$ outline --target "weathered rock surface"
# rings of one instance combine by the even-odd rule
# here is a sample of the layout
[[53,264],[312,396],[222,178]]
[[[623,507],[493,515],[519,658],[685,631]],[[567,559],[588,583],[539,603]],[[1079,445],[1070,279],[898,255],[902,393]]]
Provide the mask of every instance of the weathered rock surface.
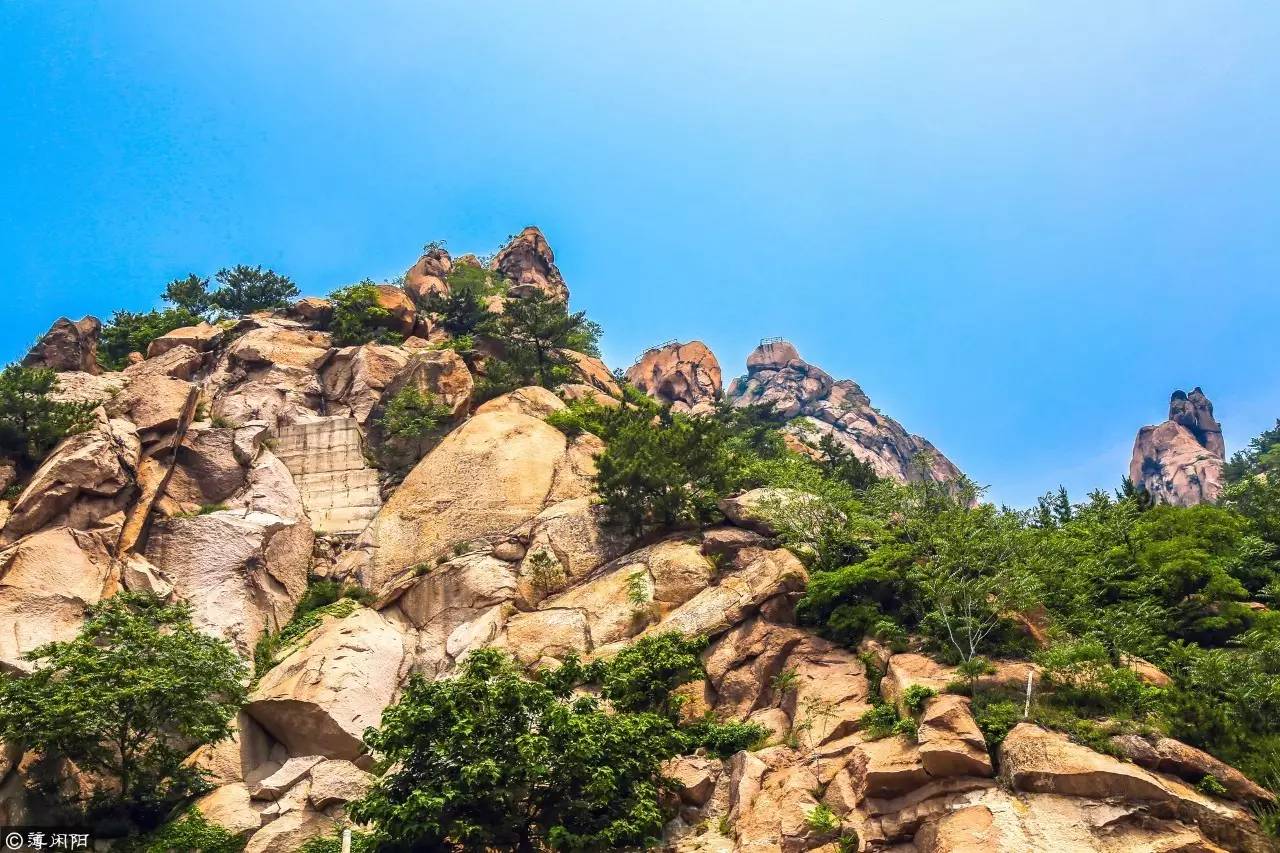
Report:
[[712,410],[722,391],[721,369],[717,360],[709,348],[699,340],[684,344],[672,343],[648,350],[626,372],[627,379],[639,390],[680,412],[706,413]]
[[102,323],[95,317],[87,316],[74,323],[66,318],[59,318],[26,355],[22,362],[23,366],[47,368],[58,372],[69,371],[79,371],[96,375],[103,372],[96,360]]
[[345,415],[353,418],[363,426],[382,399],[384,390],[409,362],[410,354],[402,348],[378,344],[367,344],[337,349],[323,367],[321,377],[326,404],[325,410],[328,415]]
[[288,748],[291,756],[316,755],[334,759],[356,760],[364,751],[361,738],[366,727],[378,724],[383,709],[392,701],[400,681],[404,652],[402,632],[383,616],[365,607],[344,618],[325,617],[304,643],[264,675],[247,703],[245,711]]
[[101,420],[90,430],[67,438],[47,457],[13,504],[3,531],[6,540],[10,541],[51,524],[62,523],[81,529],[88,529],[104,518],[121,511],[134,493],[135,476],[141,450],[137,429],[128,421],[121,419]]
[[245,491],[230,500],[230,507],[198,516],[167,518],[154,526],[146,550],[146,557],[171,580],[177,593],[193,605],[193,623],[208,633],[231,641],[242,654],[250,657],[255,643],[265,630],[278,630],[287,622],[306,587],[314,537],[290,475],[281,462],[265,450],[251,468]]
[[201,323],[195,326],[178,328],[152,341],[148,347],[147,356],[149,360],[179,346],[187,346],[201,353],[212,351],[224,341],[225,333],[221,328],[207,323]]
[[972,715],[967,698],[953,695],[941,695],[927,700],[919,721],[918,739],[920,756],[925,770],[933,777],[954,776],[990,776],[993,771],[985,740]]
[[610,397],[617,398],[621,396],[621,389],[613,375],[602,361],[598,358],[569,350],[560,351],[571,363],[571,368],[574,374],[574,385],[584,385],[597,390]]
[[1166,815],[1196,825],[1209,838],[1229,848],[1248,851],[1265,851],[1272,848],[1243,809],[1200,793],[1184,783],[1098,753],[1073,743],[1064,735],[1047,731],[1028,723],[1021,723],[1011,731],[1001,746],[1000,755],[1001,774],[1015,790],[1095,798],[1118,798],[1131,803],[1150,803]]
[[118,587],[118,573],[114,566],[109,544],[100,534],[88,533],[64,527],[52,527],[23,538],[0,552],[0,626],[0,669],[22,672],[30,671],[32,664],[22,659],[23,655],[48,642],[70,640],[76,635],[87,607],[114,593]]
[[1154,500],[1178,506],[1188,506],[1217,500],[1222,491],[1225,450],[1221,427],[1214,417],[1212,404],[1197,386],[1189,395],[1179,389],[1171,397],[1168,420],[1158,425],[1142,427],[1136,438],[1128,475],[1135,486],[1145,489]]
[[432,295],[444,295],[448,293],[447,277],[452,268],[452,261],[447,251],[442,247],[429,247],[418,260],[406,273],[404,279],[404,287],[407,293],[421,305]]
[[[381,592],[394,577],[419,564],[431,565],[457,543],[509,531],[540,513],[560,485],[573,492],[571,445],[560,431],[529,415],[505,412],[480,413],[452,432],[413,469],[362,536],[361,550],[352,555],[355,570],[366,587]],[[583,481],[575,494],[562,495],[563,499],[581,496],[590,485]]]
[[537,290],[558,301],[568,302],[569,290],[555,264],[552,250],[539,229],[535,227],[527,227],[512,239],[493,259],[492,268],[512,282],[509,291],[510,296],[519,298]]
[[[829,374],[801,359],[794,346],[784,341],[763,342],[747,359],[747,375],[733,380],[725,395],[736,406],[759,405],[768,407],[776,414],[791,421],[789,429],[814,444],[824,435],[829,435],[860,459],[871,465],[879,476],[906,482],[925,478],[940,482],[956,479],[962,473],[926,439],[910,434],[896,421],[876,411],[859,386],[850,380],[835,380]],[[917,457],[930,462],[926,467]]]
[[330,355],[330,335],[287,321],[253,318],[241,322],[232,332],[239,335],[225,350],[205,382],[206,394],[213,399],[211,415],[237,426],[251,422],[263,421],[271,428],[322,414],[324,397],[319,371]]

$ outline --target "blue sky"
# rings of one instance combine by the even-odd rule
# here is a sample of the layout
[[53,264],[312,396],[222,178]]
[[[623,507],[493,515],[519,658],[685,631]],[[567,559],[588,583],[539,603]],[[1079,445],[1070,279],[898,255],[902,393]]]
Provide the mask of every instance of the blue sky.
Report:
[[784,335],[832,375],[857,379],[881,409],[932,440],[1000,500],[1023,505],[1062,482],[1075,493],[1118,484],[1138,426],[1161,420],[1174,387],[1204,386],[1235,448],[1280,417],[1280,144],[1280,8],[1271,2],[615,3],[80,3],[14,0],[0,5],[0,359],[15,358],[56,316],[150,307],[169,278],[246,261],[290,274],[308,294],[403,272],[427,240],[444,239],[453,251],[490,251],[527,223],[544,228],[579,307],[604,324],[606,360],[624,366],[644,347],[672,338],[706,340],[732,376],[761,336]]

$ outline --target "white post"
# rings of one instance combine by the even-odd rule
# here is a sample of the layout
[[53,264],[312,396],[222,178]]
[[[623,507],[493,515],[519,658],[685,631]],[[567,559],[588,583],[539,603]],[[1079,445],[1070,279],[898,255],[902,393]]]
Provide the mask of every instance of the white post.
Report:
[[344,828],[342,834],[341,849],[342,853],[351,853],[352,836],[351,835],[351,828]]
[[1032,693],[1032,682],[1034,670],[1029,667],[1028,672],[1026,688],[1026,698],[1024,706],[1024,711],[1023,718],[1025,719],[1029,716],[1029,712]]

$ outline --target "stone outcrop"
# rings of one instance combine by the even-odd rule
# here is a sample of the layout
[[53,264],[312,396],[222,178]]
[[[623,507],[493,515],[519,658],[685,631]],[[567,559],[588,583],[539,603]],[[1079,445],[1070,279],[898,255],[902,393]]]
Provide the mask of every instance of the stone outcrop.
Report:
[[101,534],[82,532],[66,527],[51,527],[23,538],[0,552],[0,626],[0,669],[21,672],[31,671],[32,664],[22,659],[23,655],[48,642],[70,640],[76,635],[87,607],[114,593],[119,586],[119,575],[110,552],[110,545]]
[[568,302],[569,290],[555,264],[552,250],[539,229],[535,227],[527,227],[498,252],[492,261],[491,268],[510,281],[509,295],[517,298],[538,291],[557,301]]
[[825,436],[829,436],[857,457],[870,465],[878,476],[905,482],[926,479],[941,482],[957,479],[962,473],[926,439],[910,434],[896,421],[877,411],[861,388],[851,380],[836,380],[824,371],[802,359],[793,345],[785,341],[765,341],[751,353],[747,360],[747,375],[733,380],[725,394],[734,406],[759,405],[788,420],[787,430],[814,447]]
[[1015,790],[1094,798],[1119,798],[1132,803],[1146,803],[1166,816],[1197,825],[1210,839],[1234,850],[1267,852],[1271,846],[1242,808],[1203,794],[1180,781],[1098,753],[1071,742],[1065,735],[1047,731],[1029,723],[1021,723],[1008,734],[1000,749],[1001,774]]
[[1170,402],[1168,421],[1140,429],[1136,438],[1128,475],[1134,485],[1143,489],[1156,501],[1179,506],[1189,506],[1217,500],[1222,491],[1225,450],[1221,426],[1214,417],[1212,404],[1198,387],[1188,394],[1180,390],[1173,393]]
[[96,375],[103,372],[97,361],[98,346],[102,325],[96,317],[87,316],[75,322],[65,318],[59,318],[26,355],[22,362],[23,366],[47,368],[58,372],[69,371],[78,371]]
[[419,304],[423,304],[431,295],[444,295],[448,293],[447,277],[452,268],[452,261],[448,253],[442,246],[428,246],[421,257],[406,273],[404,279],[404,290]]
[[703,342],[694,340],[686,344],[670,343],[646,351],[626,372],[627,379],[637,388],[649,396],[671,406],[674,411],[697,414],[710,413],[722,392],[721,369],[715,356]]
[[405,655],[402,631],[384,617],[365,607],[344,618],[325,617],[304,643],[265,674],[250,697],[245,711],[276,739],[285,745],[291,756],[319,756],[332,759],[355,760],[365,752],[361,738],[366,727],[376,725],[398,689]]
[[135,473],[139,462],[141,447],[137,430],[133,424],[123,419],[102,419],[89,431],[68,437],[48,456],[12,505],[10,516],[3,529],[3,536],[10,541],[51,524],[60,523],[80,529],[89,529],[102,520],[123,510],[134,493]]
[[147,354],[148,359],[153,359],[178,346],[187,346],[201,353],[209,352],[217,348],[224,341],[225,333],[221,328],[207,323],[200,323],[195,326],[178,328],[154,340],[149,344]]
[[243,654],[250,657],[255,643],[265,630],[277,631],[288,621],[306,588],[314,537],[299,494],[285,466],[265,449],[251,468],[245,489],[225,508],[192,517],[174,517],[155,523],[146,548],[146,557],[170,579],[176,592],[193,605],[193,623],[209,634],[228,640]]
[[253,422],[264,422],[273,430],[281,425],[323,414],[324,396],[319,371],[330,355],[330,336],[326,333],[314,331],[288,321],[253,318],[242,321],[232,332],[237,337],[223,352],[205,382],[205,393],[213,400],[210,410],[214,417],[237,426]]

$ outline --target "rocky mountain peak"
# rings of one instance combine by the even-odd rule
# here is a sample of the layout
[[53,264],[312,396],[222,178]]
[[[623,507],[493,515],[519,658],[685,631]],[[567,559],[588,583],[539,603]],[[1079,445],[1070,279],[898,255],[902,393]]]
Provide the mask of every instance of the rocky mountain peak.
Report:
[[837,380],[825,371],[801,358],[795,345],[781,339],[766,339],[747,358],[747,375],[736,379],[729,385],[725,396],[736,406],[759,405],[770,407],[776,415],[789,420],[787,430],[808,443],[815,444],[826,434],[849,449],[855,456],[872,465],[878,476],[905,482],[924,478],[941,482],[961,477],[961,471],[924,438],[908,433],[897,421],[882,414],[872,406],[869,398],[853,380]]
[[1154,500],[1180,506],[1188,506],[1216,500],[1222,492],[1225,448],[1221,425],[1214,417],[1213,405],[1198,385],[1189,393],[1179,389],[1171,394],[1168,419],[1161,424],[1145,426],[1137,433],[1130,465],[1129,477],[1135,485],[1147,491]]
[[538,290],[559,301],[568,301],[569,290],[554,262],[554,255],[545,237],[538,228],[531,226],[525,228],[497,253],[490,267],[513,282],[510,292],[513,296],[523,296],[534,290]]
[[651,397],[671,406],[675,411],[699,414],[710,410],[722,394],[722,377],[720,365],[714,354],[703,342],[695,340],[685,344],[673,341],[645,351],[627,371],[627,379],[637,388]]

